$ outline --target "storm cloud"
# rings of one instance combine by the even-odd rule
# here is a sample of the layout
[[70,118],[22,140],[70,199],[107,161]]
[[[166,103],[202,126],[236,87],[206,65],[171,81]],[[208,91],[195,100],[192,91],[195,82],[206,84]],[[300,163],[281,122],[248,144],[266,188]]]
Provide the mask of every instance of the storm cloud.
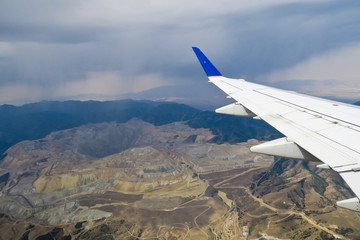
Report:
[[[180,99],[185,96],[190,100],[189,92],[199,100],[197,89],[210,89],[200,66],[191,50],[191,46],[199,46],[224,75],[236,78],[245,78],[251,81],[274,84],[286,81],[307,81],[314,86],[311,90],[304,88],[300,90],[316,95],[329,95],[336,89],[333,94],[340,97],[347,96],[355,99],[360,97],[358,80],[355,76],[360,76],[360,70],[352,63],[360,57],[359,51],[348,50],[358,48],[360,41],[360,1],[280,1],[276,0],[264,1],[238,0],[214,1],[188,1],[174,2],[162,0],[116,1],[44,1],[0,1],[0,103],[21,103],[46,99],[116,99],[130,93],[137,93],[137,97],[141,98],[140,92],[146,91],[148,97],[151,89],[168,89],[172,86],[180,86],[176,96],[170,96],[168,91],[164,91],[164,98]],[[320,91],[321,82],[328,85],[326,93]],[[216,90],[208,90],[214,95],[222,93]],[[205,91],[201,91],[205,98],[210,98]],[[330,77],[328,69],[333,70]]]

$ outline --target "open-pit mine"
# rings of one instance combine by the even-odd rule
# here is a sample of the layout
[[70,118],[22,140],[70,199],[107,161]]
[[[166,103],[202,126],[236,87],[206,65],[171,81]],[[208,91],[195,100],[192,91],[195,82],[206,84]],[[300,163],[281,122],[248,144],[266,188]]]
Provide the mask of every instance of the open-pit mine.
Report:
[[44,138],[32,141],[23,141],[9,148],[0,163],[0,239],[194,239],[359,239],[360,214],[336,207],[337,200],[351,197],[351,192],[339,176],[330,171],[317,169],[313,164],[287,160],[251,153],[248,147],[258,144],[257,140],[234,144],[215,144],[210,141],[214,136],[209,129],[192,129],[181,121],[158,127],[135,118],[125,123],[107,123],[91,124],[51,133]]

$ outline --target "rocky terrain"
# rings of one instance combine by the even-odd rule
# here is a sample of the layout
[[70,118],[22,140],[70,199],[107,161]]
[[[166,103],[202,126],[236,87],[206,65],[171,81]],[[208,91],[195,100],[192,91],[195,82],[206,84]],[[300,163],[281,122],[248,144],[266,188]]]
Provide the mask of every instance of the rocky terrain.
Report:
[[109,122],[89,124],[54,132],[41,139],[23,141],[9,148],[0,163],[0,239],[187,239],[332,239],[336,237],[346,239],[360,239],[358,227],[360,223],[360,214],[336,207],[335,202],[353,195],[338,175],[330,171],[317,169],[314,164],[281,159],[250,153],[249,147],[259,143],[256,139],[236,144],[220,144],[210,143],[215,137],[210,129],[198,128],[194,129],[182,122],[178,122],[157,126],[138,119],[133,119],[124,123]]

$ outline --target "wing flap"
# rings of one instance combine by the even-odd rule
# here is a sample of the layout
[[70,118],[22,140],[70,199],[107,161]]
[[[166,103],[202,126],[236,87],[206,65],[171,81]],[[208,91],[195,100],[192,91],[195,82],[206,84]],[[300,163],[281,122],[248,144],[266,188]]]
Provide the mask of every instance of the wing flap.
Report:
[[302,108],[315,114],[320,114],[326,117],[341,121],[350,125],[360,127],[360,108],[357,106],[347,104],[320,98],[305,95],[297,93],[292,91],[287,91],[268,87],[266,88],[255,90],[258,92],[273,98]]
[[342,126],[338,124],[337,125],[337,126],[319,131],[318,134],[329,139],[333,139],[339,144],[345,147],[354,151],[359,154],[360,154],[360,146],[358,142],[358,139],[360,139],[360,132],[354,129],[347,127]]

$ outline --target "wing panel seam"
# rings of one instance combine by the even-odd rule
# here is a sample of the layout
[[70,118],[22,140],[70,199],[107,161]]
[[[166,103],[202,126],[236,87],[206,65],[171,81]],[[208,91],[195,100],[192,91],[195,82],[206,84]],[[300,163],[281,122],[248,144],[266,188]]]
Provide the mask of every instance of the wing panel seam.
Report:
[[[271,98],[279,100],[295,106],[302,108],[315,113],[320,114],[329,118],[335,119],[342,122],[346,123],[353,126],[360,127],[360,125],[355,124],[347,121],[345,121],[341,119],[331,116],[328,115],[317,111],[315,111],[306,107],[304,107],[300,105],[292,103],[288,101],[284,100],[280,98],[278,98],[268,94],[260,92],[257,90],[253,90],[253,91]],[[358,132],[359,132],[358,130],[354,129],[352,129]]]

